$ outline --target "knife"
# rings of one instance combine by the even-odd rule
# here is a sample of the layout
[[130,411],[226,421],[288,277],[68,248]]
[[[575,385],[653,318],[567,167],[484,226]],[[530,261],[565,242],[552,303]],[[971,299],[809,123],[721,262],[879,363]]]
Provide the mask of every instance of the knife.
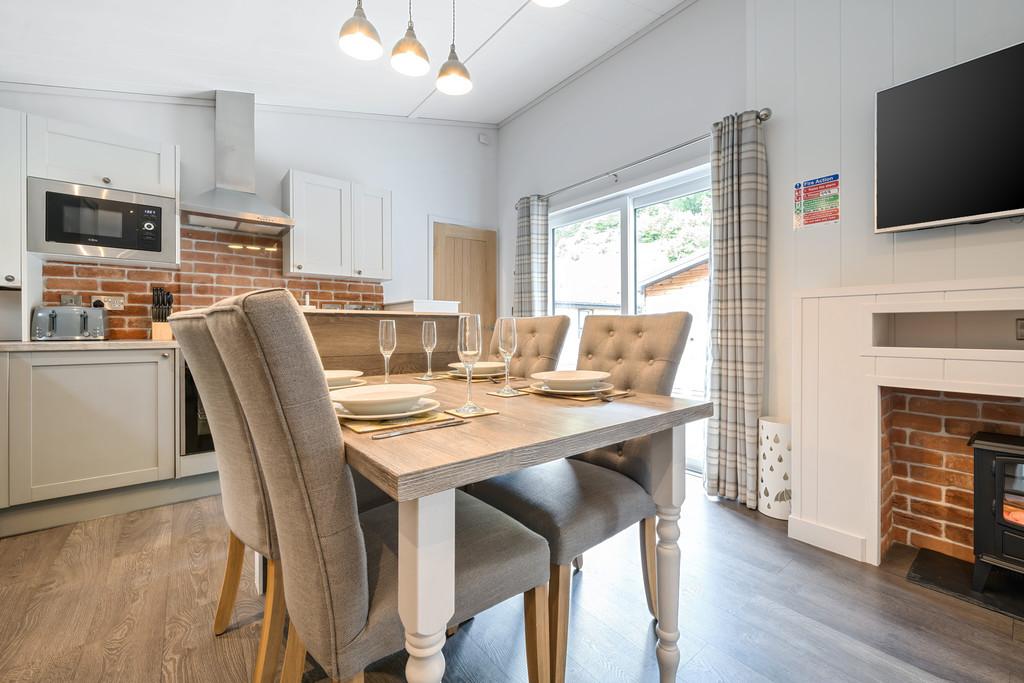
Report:
[[407,428],[372,435],[371,439],[376,440],[389,438],[429,430],[462,425],[467,423],[468,420],[453,418],[453,419]]

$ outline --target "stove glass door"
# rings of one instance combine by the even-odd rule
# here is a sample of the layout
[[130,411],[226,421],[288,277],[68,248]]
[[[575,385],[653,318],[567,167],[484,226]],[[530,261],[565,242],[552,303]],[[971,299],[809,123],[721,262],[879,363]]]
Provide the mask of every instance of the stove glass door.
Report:
[[1011,462],[1003,461],[998,463],[1003,472],[1002,485],[1001,515],[1003,522],[1024,529],[1024,462]]

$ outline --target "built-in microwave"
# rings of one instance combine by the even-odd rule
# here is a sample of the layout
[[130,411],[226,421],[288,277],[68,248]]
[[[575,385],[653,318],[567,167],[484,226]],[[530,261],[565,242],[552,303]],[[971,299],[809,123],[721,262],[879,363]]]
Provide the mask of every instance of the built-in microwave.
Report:
[[177,201],[172,198],[31,177],[27,181],[27,247],[29,251],[45,254],[79,257],[126,260],[142,264],[174,264],[178,262],[177,244],[178,230]]

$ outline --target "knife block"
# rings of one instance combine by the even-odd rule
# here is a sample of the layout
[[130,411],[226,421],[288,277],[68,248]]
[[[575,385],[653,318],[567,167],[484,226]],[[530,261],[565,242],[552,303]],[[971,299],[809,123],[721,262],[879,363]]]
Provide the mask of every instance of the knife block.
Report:
[[155,341],[171,341],[174,337],[169,323],[165,322],[152,322],[151,339]]

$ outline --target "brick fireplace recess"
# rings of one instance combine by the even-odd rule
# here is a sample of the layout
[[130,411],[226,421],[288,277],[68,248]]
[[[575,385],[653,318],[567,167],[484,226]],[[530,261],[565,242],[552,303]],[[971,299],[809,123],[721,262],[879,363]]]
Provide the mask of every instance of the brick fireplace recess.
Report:
[[974,563],[974,455],[968,441],[977,431],[1018,436],[1024,435],[1024,399],[1020,398],[881,387],[881,521],[882,557],[895,542],[927,549]]

